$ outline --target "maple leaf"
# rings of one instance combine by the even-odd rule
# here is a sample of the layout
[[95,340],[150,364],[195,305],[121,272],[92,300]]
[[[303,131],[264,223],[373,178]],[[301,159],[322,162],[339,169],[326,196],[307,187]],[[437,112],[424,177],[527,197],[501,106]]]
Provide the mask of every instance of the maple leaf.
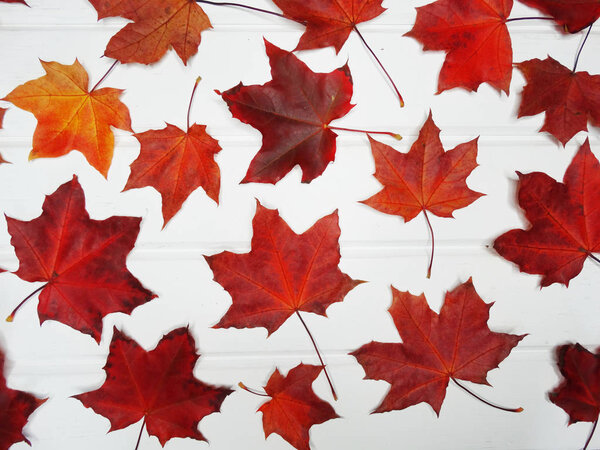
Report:
[[23,435],[22,430],[27,423],[29,417],[45,400],[38,399],[32,395],[24,392],[11,389],[7,387],[3,372],[5,364],[5,354],[0,350],[0,450],[8,450],[15,443],[23,441],[31,445],[28,439]]
[[376,141],[369,137],[376,168],[375,177],[384,186],[382,190],[362,203],[387,214],[399,215],[407,222],[423,212],[432,234],[432,252],[427,276],[430,277],[433,260],[433,231],[427,215],[427,210],[440,217],[453,217],[453,211],[467,206],[483,195],[468,188],[465,181],[477,164],[477,139],[459,145],[445,153],[439,135],[441,130],[435,125],[431,113],[420,131],[419,136],[407,154],[403,154],[386,145]]
[[132,21],[110,39],[104,55],[116,59],[123,63],[129,63],[133,62],[149,64],[159,61],[170,48],[174,49],[185,65],[189,58],[196,54],[201,40],[201,32],[212,27],[209,18],[195,0],[89,0],[98,13],[98,19],[119,16]]
[[534,59],[515,64],[517,68],[523,73],[527,83],[523,88],[521,103],[519,108],[518,117],[537,115],[545,111],[545,120],[541,131],[546,131],[551,134],[564,145],[579,131],[587,131],[587,121],[596,126],[600,126],[600,75],[591,75],[587,72],[574,72],[548,56],[545,60]]
[[[0,108],[0,129],[4,128],[3,127],[3,119],[5,114],[7,110],[4,108]],[[1,154],[0,155],[0,164],[5,163],[7,163],[8,162],[4,160]]]
[[114,137],[111,126],[132,132],[128,108],[118,99],[123,90],[107,88],[88,91],[88,75],[77,59],[72,65],[65,65],[55,62],[40,61],[47,74],[17,87],[3,99],[22,109],[33,113],[39,121],[33,136],[33,148],[30,153],[29,159],[44,157],[56,157],[64,155],[75,149],[80,151],[91,165],[106,178],[112,161],[114,146]]
[[494,241],[494,248],[502,257],[517,264],[522,272],[542,275],[541,286],[545,287],[554,283],[561,283],[568,286],[570,280],[579,274],[587,257],[596,259],[592,253],[600,252],[600,210],[597,197],[600,190],[600,165],[590,148],[588,139],[580,148],[566,171],[562,183],[556,181],[544,173],[538,172],[527,174],[517,173],[519,177],[518,188],[518,202],[531,226],[526,230],[515,229],[503,234]]
[[438,84],[438,93],[451,88],[461,87],[471,91],[476,91],[481,83],[488,83],[499,91],[504,91],[508,96],[512,72],[512,51],[511,42],[506,22],[513,5],[513,0],[438,0],[430,4],[417,8],[417,15],[415,25],[405,36],[413,37],[423,44],[424,50],[445,51],[447,55],[439,75]]
[[[424,295],[416,296],[392,288],[393,302],[389,310],[395,325],[402,339],[402,343],[388,343],[372,342],[351,353],[363,367],[368,379],[383,380],[391,384],[390,390],[374,413],[403,409],[421,402],[429,403],[438,416],[440,412],[450,378],[468,392],[475,396],[456,380],[459,379],[487,385],[487,373],[498,366],[525,335],[515,335],[493,332],[488,329],[489,310],[493,304],[486,304],[478,295],[470,279],[447,294],[439,315],[430,309]],[[522,408],[512,409],[496,407],[513,412],[520,412]]]
[[525,4],[552,16],[559,25],[569,33],[575,33],[580,31],[595,22],[600,16],[600,1],[595,0],[519,0]]
[[18,3],[27,5],[27,3],[23,0],[0,0],[0,2],[9,3]]
[[198,422],[208,415],[219,411],[223,401],[233,391],[229,388],[213,386],[196,379],[193,374],[194,367],[199,356],[196,352],[194,341],[187,328],[179,328],[165,335],[154,350],[148,352],[115,328],[105,368],[107,375],[105,382],[98,390],[73,396],[87,407],[110,420],[112,431],[124,428],[143,419],[142,432],[145,425],[149,434],[157,437],[163,447],[169,439],[176,437],[206,440],[197,427]]
[[314,73],[294,55],[273,45],[265,40],[266,50],[271,66],[272,81],[262,85],[245,86],[241,84],[225,92],[218,92],[227,103],[233,116],[259,130],[263,136],[262,147],[252,161],[243,182],[275,183],[288,173],[295,165],[300,165],[302,172],[302,182],[309,182],[323,173],[328,164],[334,159],[336,150],[336,135],[329,125],[332,120],[343,117],[353,106],[350,102],[353,90],[352,80],[347,64],[329,73]]
[[[7,217],[8,231],[20,265],[16,275],[28,282],[47,282],[16,307],[15,311],[34,294],[40,291],[38,310],[40,321],[56,320],[91,336],[99,342],[102,330],[102,320],[105,315],[115,312],[129,313],[136,307],[152,299],[155,295],[144,287],[126,268],[126,257],[133,247],[139,232],[140,218],[117,216],[102,220],[91,220],[85,208],[84,193],[75,176],[71,181],[62,185],[51,195],[46,197],[41,216],[30,221],[22,221]],[[8,320],[12,322],[13,312]]]

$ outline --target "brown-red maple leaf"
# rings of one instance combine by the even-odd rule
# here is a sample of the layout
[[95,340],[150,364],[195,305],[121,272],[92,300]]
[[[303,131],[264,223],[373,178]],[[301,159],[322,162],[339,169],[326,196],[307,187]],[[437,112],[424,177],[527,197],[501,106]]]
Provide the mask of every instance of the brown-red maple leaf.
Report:
[[585,445],[584,450],[588,447],[599,419],[600,409],[600,348],[597,349],[595,354],[589,351],[579,344],[567,344],[556,347],[556,356],[558,368],[563,378],[558,386],[549,393],[549,400],[564,410],[569,416],[569,425],[581,421],[595,423]]
[[597,196],[600,191],[600,164],[591,149],[587,139],[574,157],[566,171],[562,183],[541,172],[526,174],[519,173],[518,194],[518,202],[531,226],[527,230],[515,229],[507,232],[496,239],[493,247],[502,257],[517,264],[522,272],[542,275],[541,286],[544,287],[554,283],[561,283],[568,286],[570,280],[579,274],[587,257],[598,260],[592,253],[600,252],[600,203]]
[[46,282],[17,306],[9,318],[10,321],[18,308],[34,294],[40,291],[38,310],[40,321],[56,320],[91,336],[99,342],[101,337],[103,317],[109,313],[118,312],[130,313],[134,308],[152,299],[156,296],[143,286],[129,271],[126,266],[127,254],[132,250],[139,232],[140,218],[116,216],[103,220],[91,220],[85,208],[85,196],[75,176],[71,181],[62,185],[52,194],[46,197],[41,216],[29,221],[23,221],[7,217],[8,231],[20,264],[16,275],[27,282]]
[[552,16],[559,25],[569,33],[576,33],[595,22],[600,16],[600,1],[596,0],[519,0],[525,4]]
[[[430,309],[424,295],[416,296],[392,288],[393,302],[389,310],[395,325],[402,339],[402,343],[389,343],[371,342],[351,353],[364,368],[367,379],[383,380],[391,384],[390,390],[374,413],[403,409],[421,402],[429,403],[438,416],[445,396],[448,382],[452,380],[472,395],[482,400],[457,381],[459,379],[481,384],[487,384],[487,373],[498,366],[525,335],[516,335],[492,332],[487,325],[491,304],[486,304],[475,291],[472,281],[468,280],[447,294],[439,315]],[[501,409],[513,412],[520,412],[522,408],[510,409],[491,405]]]
[[206,440],[197,427],[199,421],[206,416],[219,411],[223,401],[233,391],[229,388],[213,386],[194,378],[193,371],[198,358],[194,341],[187,328],[179,328],[165,335],[153,350],[147,352],[134,341],[115,329],[105,368],[107,376],[103,385],[94,391],[74,396],[85,405],[111,421],[111,431],[125,428],[143,419],[141,434],[145,426],[149,434],[158,438],[163,447],[169,439],[176,437]]
[[513,0],[438,0],[430,4],[417,8],[417,16],[414,28],[404,35],[412,37],[423,44],[424,50],[445,51],[447,55],[438,78],[438,93],[451,88],[461,87],[474,92],[483,83],[488,83],[497,90],[504,91],[508,96],[512,72],[512,46],[506,22],[513,5]]
[[423,212],[432,236],[432,251],[427,276],[430,277],[433,260],[434,245],[433,230],[426,212],[429,211],[438,216],[451,218],[455,210],[469,205],[484,194],[473,191],[467,187],[466,179],[477,165],[477,139],[458,145],[453,149],[445,152],[439,137],[440,129],[436,126],[431,113],[420,131],[418,139],[413,143],[409,152],[405,154],[399,152],[388,146],[370,138],[371,145],[376,168],[375,177],[383,186],[382,190],[362,203],[387,214],[399,215],[407,222]]
[[548,56],[545,60],[534,59],[515,64],[523,74],[527,83],[523,89],[521,101],[517,117],[536,115],[545,112],[545,119],[544,124],[540,131],[546,131],[552,135],[564,145],[576,134],[580,131],[587,131],[587,123],[596,126],[600,126],[600,75],[591,75],[587,72],[574,72]]

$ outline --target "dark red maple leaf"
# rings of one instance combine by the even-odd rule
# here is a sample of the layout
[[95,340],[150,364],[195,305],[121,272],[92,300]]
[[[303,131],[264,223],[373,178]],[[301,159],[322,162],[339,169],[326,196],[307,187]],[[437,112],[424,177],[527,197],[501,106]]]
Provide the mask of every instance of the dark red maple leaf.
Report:
[[251,163],[243,182],[275,183],[284,176],[296,165],[300,165],[302,172],[302,182],[309,182],[323,173],[328,164],[334,160],[336,149],[336,135],[329,125],[332,120],[343,117],[353,106],[350,102],[353,90],[352,79],[347,65],[328,73],[314,73],[294,55],[271,44],[265,40],[266,50],[271,66],[272,81],[262,85],[245,86],[241,84],[223,93],[217,91],[227,103],[234,117],[256,128],[263,136],[263,145]]
[[526,175],[519,173],[518,202],[531,226],[526,230],[514,229],[498,237],[494,243],[494,249],[504,258],[517,264],[522,272],[542,275],[541,284],[542,288],[557,282],[568,286],[570,280],[580,273],[586,258],[598,259],[592,254],[600,251],[600,209],[597,196],[600,191],[600,165],[590,148],[589,141],[585,140],[566,171],[562,183],[556,181],[544,173],[534,172]]
[[40,291],[38,310],[40,321],[56,320],[91,336],[99,342],[101,337],[103,317],[109,313],[118,312],[130,313],[133,309],[155,297],[152,292],[144,288],[126,267],[126,257],[133,247],[139,232],[140,218],[117,216],[102,220],[91,220],[85,208],[84,193],[75,176],[70,182],[64,184],[45,200],[42,215],[30,221],[23,221],[7,217],[8,231],[20,264],[16,275],[28,282],[47,282],[18,305],[8,320],[12,320],[17,309],[34,294]]
[[600,348],[597,349],[595,354],[590,352],[579,344],[567,344],[559,346],[555,349],[558,368],[563,378],[558,386],[548,394],[550,401],[564,410],[569,416],[569,425],[581,421],[594,423],[591,433],[584,447],[585,450],[590,442],[599,419],[600,409]]
[[[424,295],[416,296],[392,288],[393,302],[389,310],[403,343],[388,343],[372,342],[351,353],[363,367],[368,379],[383,380],[391,384],[390,390],[374,412],[378,413],[405,408],[426,401],[439,414],[450,378],[474,396],[456,380],[459,379],[481,384],[487,384],[487,373],[498,366],[525,335],[514,335],[489,331],[487,324],[491,304],[484,303],[475,290],[472,281],[468,280],[447,294],[439,315],[430,309]],[[520,413],[520,409],[497,408]]]
[[5,356],[2,350],[0,350],[0,450],[8,450],[15,443],[23,441],[31,445],[28,439],[23,435],[22,430],[27,423],[29,416],[46,400],[41,400],[28,393],[11,389],[7,387],[4,376]]
[[600,126],[600,75],[591,75],[587,72],[574,72],[548,56],[545,60],[534,59],[515,64],[517,68],[523,73],[527,83],[523,88],[521,103],[519,108],[518,117],[537,115],[545,111],[545,119],[544,124],[540,131],[546,131],[551,134],[564,145],[579,131],[587,131],[587,122],[595,126]]
[[461,87],[473,92],[483,83],[488,83],[497,90],[504,91],[508,96],[512,72],[512,51],[511,42],[506,22],[513,5],[513,0],[438,0],[430,4],[417,8],[417,16],[414,28],[404,35],[412,37],[423,44],[424,50],[445,51],[447,55],[439,75],[438,84],[438,93],[451,88]]
[[157,437],[163,447],[169,439],[176,437],[206,440],[197,427],[199,421],[206,416],[219,411],[223,401],[233,391],[228,388],[209,385],[194,377],[193,372],[198,356],[194,341],[187,328],[179,328],[165,335],[154,350],[147,352],[134,341],[115,329],[105,368],[107,375],[105,382],[99,389],[74,396],[87,407],[111,421],[111,431],[121,429],[144,419],[140,436],[145,424],[149,434]]
[[596,0],[519,0],[525,4],[552,16],[558,24],[570,33],[575,33],[580,31],[595,22],[600,16],[600,1]]

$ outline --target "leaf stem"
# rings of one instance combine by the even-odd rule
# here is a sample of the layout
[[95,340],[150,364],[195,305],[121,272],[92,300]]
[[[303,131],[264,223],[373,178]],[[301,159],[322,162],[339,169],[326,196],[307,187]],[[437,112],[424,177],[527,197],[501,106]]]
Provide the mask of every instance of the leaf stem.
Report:
[[372,49],[358,29],[356,25],[354,25],[354,30],[357,34],[365,46],[371,54],[378,64],[388,79],[392,86],[400,102],[400,106],[404,108],[404,101],[394,81],[391,76],[386,69],[377,55]]
[[587,32],[581,45],[578,50],[573,68],[572,73],[575,73],[579,60],[581,54],[590,34],[591,30],[593,26],[593,22],[588,28]]
[[434,231],[432,227],[431,223],[426,210],[424,208],[423,210],[424,216],[427,224],[430,231],[432,244],[431,245],[431,254],[428,268],[427,273],[427,279],[431,279],[431,274],[434,257],[435,245]]
[[272,15],[276,16],[290,20],[294,20],[286,17],[283,14],[259,8],[237,3],[229,2],[218,2],[206,0],[194,0],[199,3],[207,4],[217,6],[226,6],[242,8],[254,11]]
[[583,450],[586,450],[588,447],[589,443],[590,443],[595,431],[598,424],[598,419],[596,419],[596,420],[593,424],[593,426],[590,435],[589,435],[583,448]]
[[510,412],[518,413],[523,411],[523,408],[519,407],[520,408],[509,408],[496,405],[484,399],[471,391],[463,385],[458,382],[454,377],[450,377],[455,384],[468,393],[472,396],[491,407],[505,411]]
[[331,126],[327,126],[324,128],[328,128],[334,130],[353,132],[372,134],[376,134],[387,135],[392,137],[398,140],[402,140],[402,136],[400,134],[384,131],[377,131],[357,129],[348,128]]
[[47,286],[48,286],[49,283],[47,283],[41,286],[30,294],[17,305],[12,312],[6,319],[7,322],[12,322],[16,313],[25,303],[28,300]]
[[195,82],[190,98],[187,114],[187,129],[189,132],[190,126],[190,119],[191,109],[195,93],[198,85],[201,80],[201,76],[198,76]]
[[519,17],[517,18],[510,18],[505,21],[505,23],[516,21],[529,20],[554,20],[554,18],[552,17]]
[[334,400],[338,401],[337,400],[338,398],[328,373],[325,365],[318,348],[316,343],[307,325],[300,314],[299,310],[295,311],[306,331],[315,349],[317,355],[319,359],[327,380],[329,384]]
[[94,86],[90,91],[90,93],[91,93],[96,90],[99,85],[104,81],[114,68],[119,62],[120,61],[116,60],[115,61],[107,71],[102,77]]
[[591,258],[593,260],[600,264],[600,259],[596,257],[591,253],[587,253],[589,254],[587,256]]
[[142,424],[138,437],[136,445],[134,450],[138,450],[139,445],[141,441],[141,439],[145,425],[146,421],[146,416],[144,416],[142,423]]
[[270,397],[268,394],[259,392],[255,390],[248,388],[243,382],[239,382],[238,385],[239,387],[248,392],[255,395],[260,396],[266,397]]

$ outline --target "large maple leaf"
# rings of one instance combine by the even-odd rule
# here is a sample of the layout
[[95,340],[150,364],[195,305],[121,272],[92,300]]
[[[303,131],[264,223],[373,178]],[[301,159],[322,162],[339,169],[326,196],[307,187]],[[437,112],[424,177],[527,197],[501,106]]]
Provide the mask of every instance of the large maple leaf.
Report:
[[587,72],[574,72],[550,57],[543,60],[536,59],[525,61],[515,65],[523,74],[527,83],[523,88],[521,103],[519,108],[518,117],[537,115],[545,111],[545,120],[541,131],[546,131],[554,136],[564,145],[579,131],[587,131],[587,122],[595,126],[600,126],[600,75],[591,75]]
[[110,39],[104,55],[118,60],[123,63],[138,62],[136,63],[150,64],[159,61],[172,46],[175,51],[186,65],[190,57],[196,54],[201,40],[201,33],[205,30],[211,28],[210,20],[195,0],[89,0],[97,11],[99,20],[103,18],[119,16],[132,21]]
[[[467,206],[483,195],[468,188],[465,180],[477,165],[477,139],[459,145],[445,153],[439,135],[441,130],[436,126],[430,113],[428,118],[420,131],[418,139],[413,143],[409,152],[405,154],[399,152],[388,146],[370,138],[376,168],[375,177],[383,186],[382,190],[362,203],[387,214],[399,215],[407,222],[423,212],[430,227],[427,210],[440,217],[453,217],[453,211]],[[431,266],[433,259],[433,228],[432,230],[432,253],[427,277],[431,275]]]
[[65,65],[55,62],[40,61],[47,74],[37,79],[30,81],[16,88],[3,99],[22,109],[33,113],[39,121],[33,136],[33,148],[28,158],[53,157],[63,156],[73,150],[79,150],[86,158],[88,162],[106,177],[112,161],[114,146],[114,137],[111,126],[132,132],[128,108],[118,99],[123,90],[108,88],[104,88],[88,91],[88,74],[77,60],[71,65]]
[[245,86],[241,84],[223,93],[217,91],[227,103],[234,117],[258,129],[263,136],[262,147],[251,163],[243,182],[275,183],[284,176],[296,165],[300,165],[302,172],[302,182],[309,182],[323,173],[328,164],[334,159],[336,150],[336,134],[330,129],[329,124],[332,120],[343,117],[353,106],[350,102],[353,90],[352,79],[347,65],[328,73],[314,73],[301,61],[291,53],[283,50],[265,41],[266,51],[270,61],[272,80],[264,85]]
[[[487,325],[491,304],[486,304],[475,291],[473,283],[469,280],[447,294],[439,315],[430,309],[424,295],[416,296],[392,288],[393,302],[389,310],[395,325],[402,339],[402,343],[388,343],[372,342],[351,353],[363,367],[368,379],[383,380],[391,384],[390,390],[374,413],[403,409],[421,402],[427,402],[439,416],[450,378],[458,384],[458,379],[487,385],[487,373],[498,366],[525,335],[515,335],[492,332]],[[520,412],[521,408],[511,411]]]
[[103,385],[97,390],[75,396],[85,406],[91,408],[97,413],[109,419],[111,423],[111,431],[124,428],[143,419],[142,430],[145,425],[149,434],[157,437],[163,447],[169,439],[176,437],[206,440],[196,425],[202,418],[219,410],[224,399],[233,391],[229,388],[213,386],[194,378],[193,371],[198,358],[195,347],[194,341],[187,328],[179,328],[164,336],[154,350],[147,352],[134,341],[115,329],[105,368],[107,376]]
[[4,375],[5,358],[4,354],[0,349],[0,450],[8,450],[14,443],[24,441],[31,445],[28,439],[23,435],[22,430],[27,423],[29,417],[45,400],[38,399],[32,395],[24,392],[11,389],[7,387]]
[[542,275],[541,287],[556,283],[568,284],[581,270],[584,262],[588,257],[595,259],[593,253],[600,252],[600,203],[597,196],[600,191],[600,164],[591,151],[589,141],[585,140],[566,171],[562,183],[556,181],[544,173],[536,172],[519,175],[518,191],[518,202],[531,226],[526,230],[514,229],[498,237],[494,243],[494,249],[504,258],[517,264],[522,272]]
[[461,87],[474,92],[483,83],[488,83],[497,90],[504,91],[508,96],[512,72],[512,51],[511,42],[506,22],[513,5],[513,0],[438,0],[428,5],[418,7],[415,25],[405,36],[413,37],[423,44],[424,50],[445,51],[447,55],[439,75],[438,84],[438,93],[451,88]]
[[103,220],[91,220],[85,208],[84,193],[75,176],[72,181],[64,184],[45,200],[42,215],[30,221],[23,221],[7,217],[8,231],[20,264],[16,275],[29,282],[47,282],[34,292],[40,291],[38,313],[42,323],[47,320],[56,320],[89,335],[100,341],[103,317],[109,313],[118,312],[130,313],[133,309],[155,297],[152,292],[144,288],[126,267],[126,257],[133,247],[139,232],[140,218],[116,216]]
[[576,33],[595,22],[600,16],[600,0],[519,0],[525,4],[552,16],[558,24],[570,33]]

